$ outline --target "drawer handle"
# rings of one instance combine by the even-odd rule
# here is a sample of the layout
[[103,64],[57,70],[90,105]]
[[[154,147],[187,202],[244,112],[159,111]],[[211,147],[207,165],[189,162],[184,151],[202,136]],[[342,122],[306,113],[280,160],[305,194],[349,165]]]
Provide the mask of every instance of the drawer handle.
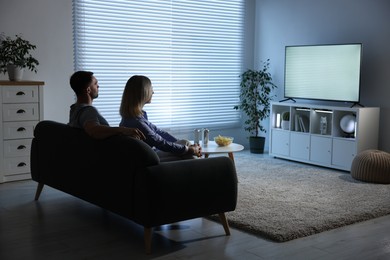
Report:
[[26,163],[22,162],[18,164],[17,167],[22,167],[26,166]]
[[22,109],[20,109],[16,112],[19,114],[26,113],[26,111]]
[[26,149],[26,146],[25,145],[21,145],[16,148],[19,150]]
[[23,127],[19,127],[17,130],[18,132],[22,132],[27,130]]
[[20,91],[16,93],[17,96],[21,96],[25,95],[25,93],[21,91]]

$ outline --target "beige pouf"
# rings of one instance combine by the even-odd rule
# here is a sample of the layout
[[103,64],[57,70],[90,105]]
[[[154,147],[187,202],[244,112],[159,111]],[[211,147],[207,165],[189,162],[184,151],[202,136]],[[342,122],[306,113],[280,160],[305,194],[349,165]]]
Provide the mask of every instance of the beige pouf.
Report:
[[351,170],[351,176],[358,180],[369,182],[386,184],[390,184],[390,153],[382,151],[376,150],[367,150],[358,154],[354,159],[352,163]]

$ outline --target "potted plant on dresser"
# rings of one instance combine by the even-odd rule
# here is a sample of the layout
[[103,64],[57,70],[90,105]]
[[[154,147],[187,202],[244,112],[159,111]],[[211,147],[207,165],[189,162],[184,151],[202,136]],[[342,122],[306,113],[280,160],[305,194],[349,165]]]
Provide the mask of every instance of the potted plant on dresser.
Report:
[[270,104],[273,98],[271,91],[277,87],[274,83],[273,85],[271,75],[268,71],[270,63],[268,58],[263,64],[263,67],[259,70],[255,70],[249,69],[240,75],[241,80],[240,87],[240,104],[234,107],[234,109],[241,109],[247,116],[244,129],[250,133],[249,141],[250,147],[250,152],[255,153],[263,153],[264,151],[265,137],[259,135],[260,131],[266,133],[266,128],[262,125],[262,121],[268,117],[270,113]]
[[22,80],[23,72],[25,68],[36,73],[37,71],[38,60],[33,57],[30,53],[30,51],[36,49],[36,46],[32,44],[27,40],[23,39],[20,35],[15,35],[14,39],[8,36],[2,34],[0,37],[0,72],[4,73],[8,72],[9,80],[12,81],[18,81]]

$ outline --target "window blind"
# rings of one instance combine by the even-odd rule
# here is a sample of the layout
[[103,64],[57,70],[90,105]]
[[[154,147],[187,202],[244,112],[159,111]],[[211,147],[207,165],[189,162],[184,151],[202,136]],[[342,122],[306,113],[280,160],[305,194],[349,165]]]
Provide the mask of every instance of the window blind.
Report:
[[176,1],[155,0],[141,1],[115,0],[109,1],[87,0],[73,0],[74,26],[74,52],[75,70],[92,70],[99,82],[99,97],[94,100],[94,104],[111,125],[118,125],[120,121],[119,108],[123,91],[127,80],[133,75],[144,75],[150,78],[155,92],[151,104],[147,104],[144,108],[148,113],[149,119],[158,126],[165,129],[191,129],[195,127],[222,128],[237,126],[240,122],[240,112],[232,109],[239,101],[239,77],[243,63],[244,1],[200,1],[196,0]]

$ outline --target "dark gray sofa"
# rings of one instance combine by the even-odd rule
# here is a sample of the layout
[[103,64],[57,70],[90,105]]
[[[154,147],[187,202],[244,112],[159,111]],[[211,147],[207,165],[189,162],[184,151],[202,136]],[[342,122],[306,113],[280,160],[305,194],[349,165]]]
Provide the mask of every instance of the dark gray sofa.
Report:
[[235,210],[237,198],[237,177],[233,162],[228,157],[216,157],[204,159],[185,160],[170,162],[160,162],[155,152],[145,142],[126,136],[115,136],[102,140],[91,139],[83,130],[72,128],[65,124],[47,120],[39,122],[34,131],[34,137],[31,150],[31,171],[32,179],[39,183],[35,197],[37,201],[45,184],[115,213],[135,222],[144,227],[145,248],[147,253],[151,252],[152,229],[157,226],[219,213],[226,235],[230,234],[228,225],[224,213]]

